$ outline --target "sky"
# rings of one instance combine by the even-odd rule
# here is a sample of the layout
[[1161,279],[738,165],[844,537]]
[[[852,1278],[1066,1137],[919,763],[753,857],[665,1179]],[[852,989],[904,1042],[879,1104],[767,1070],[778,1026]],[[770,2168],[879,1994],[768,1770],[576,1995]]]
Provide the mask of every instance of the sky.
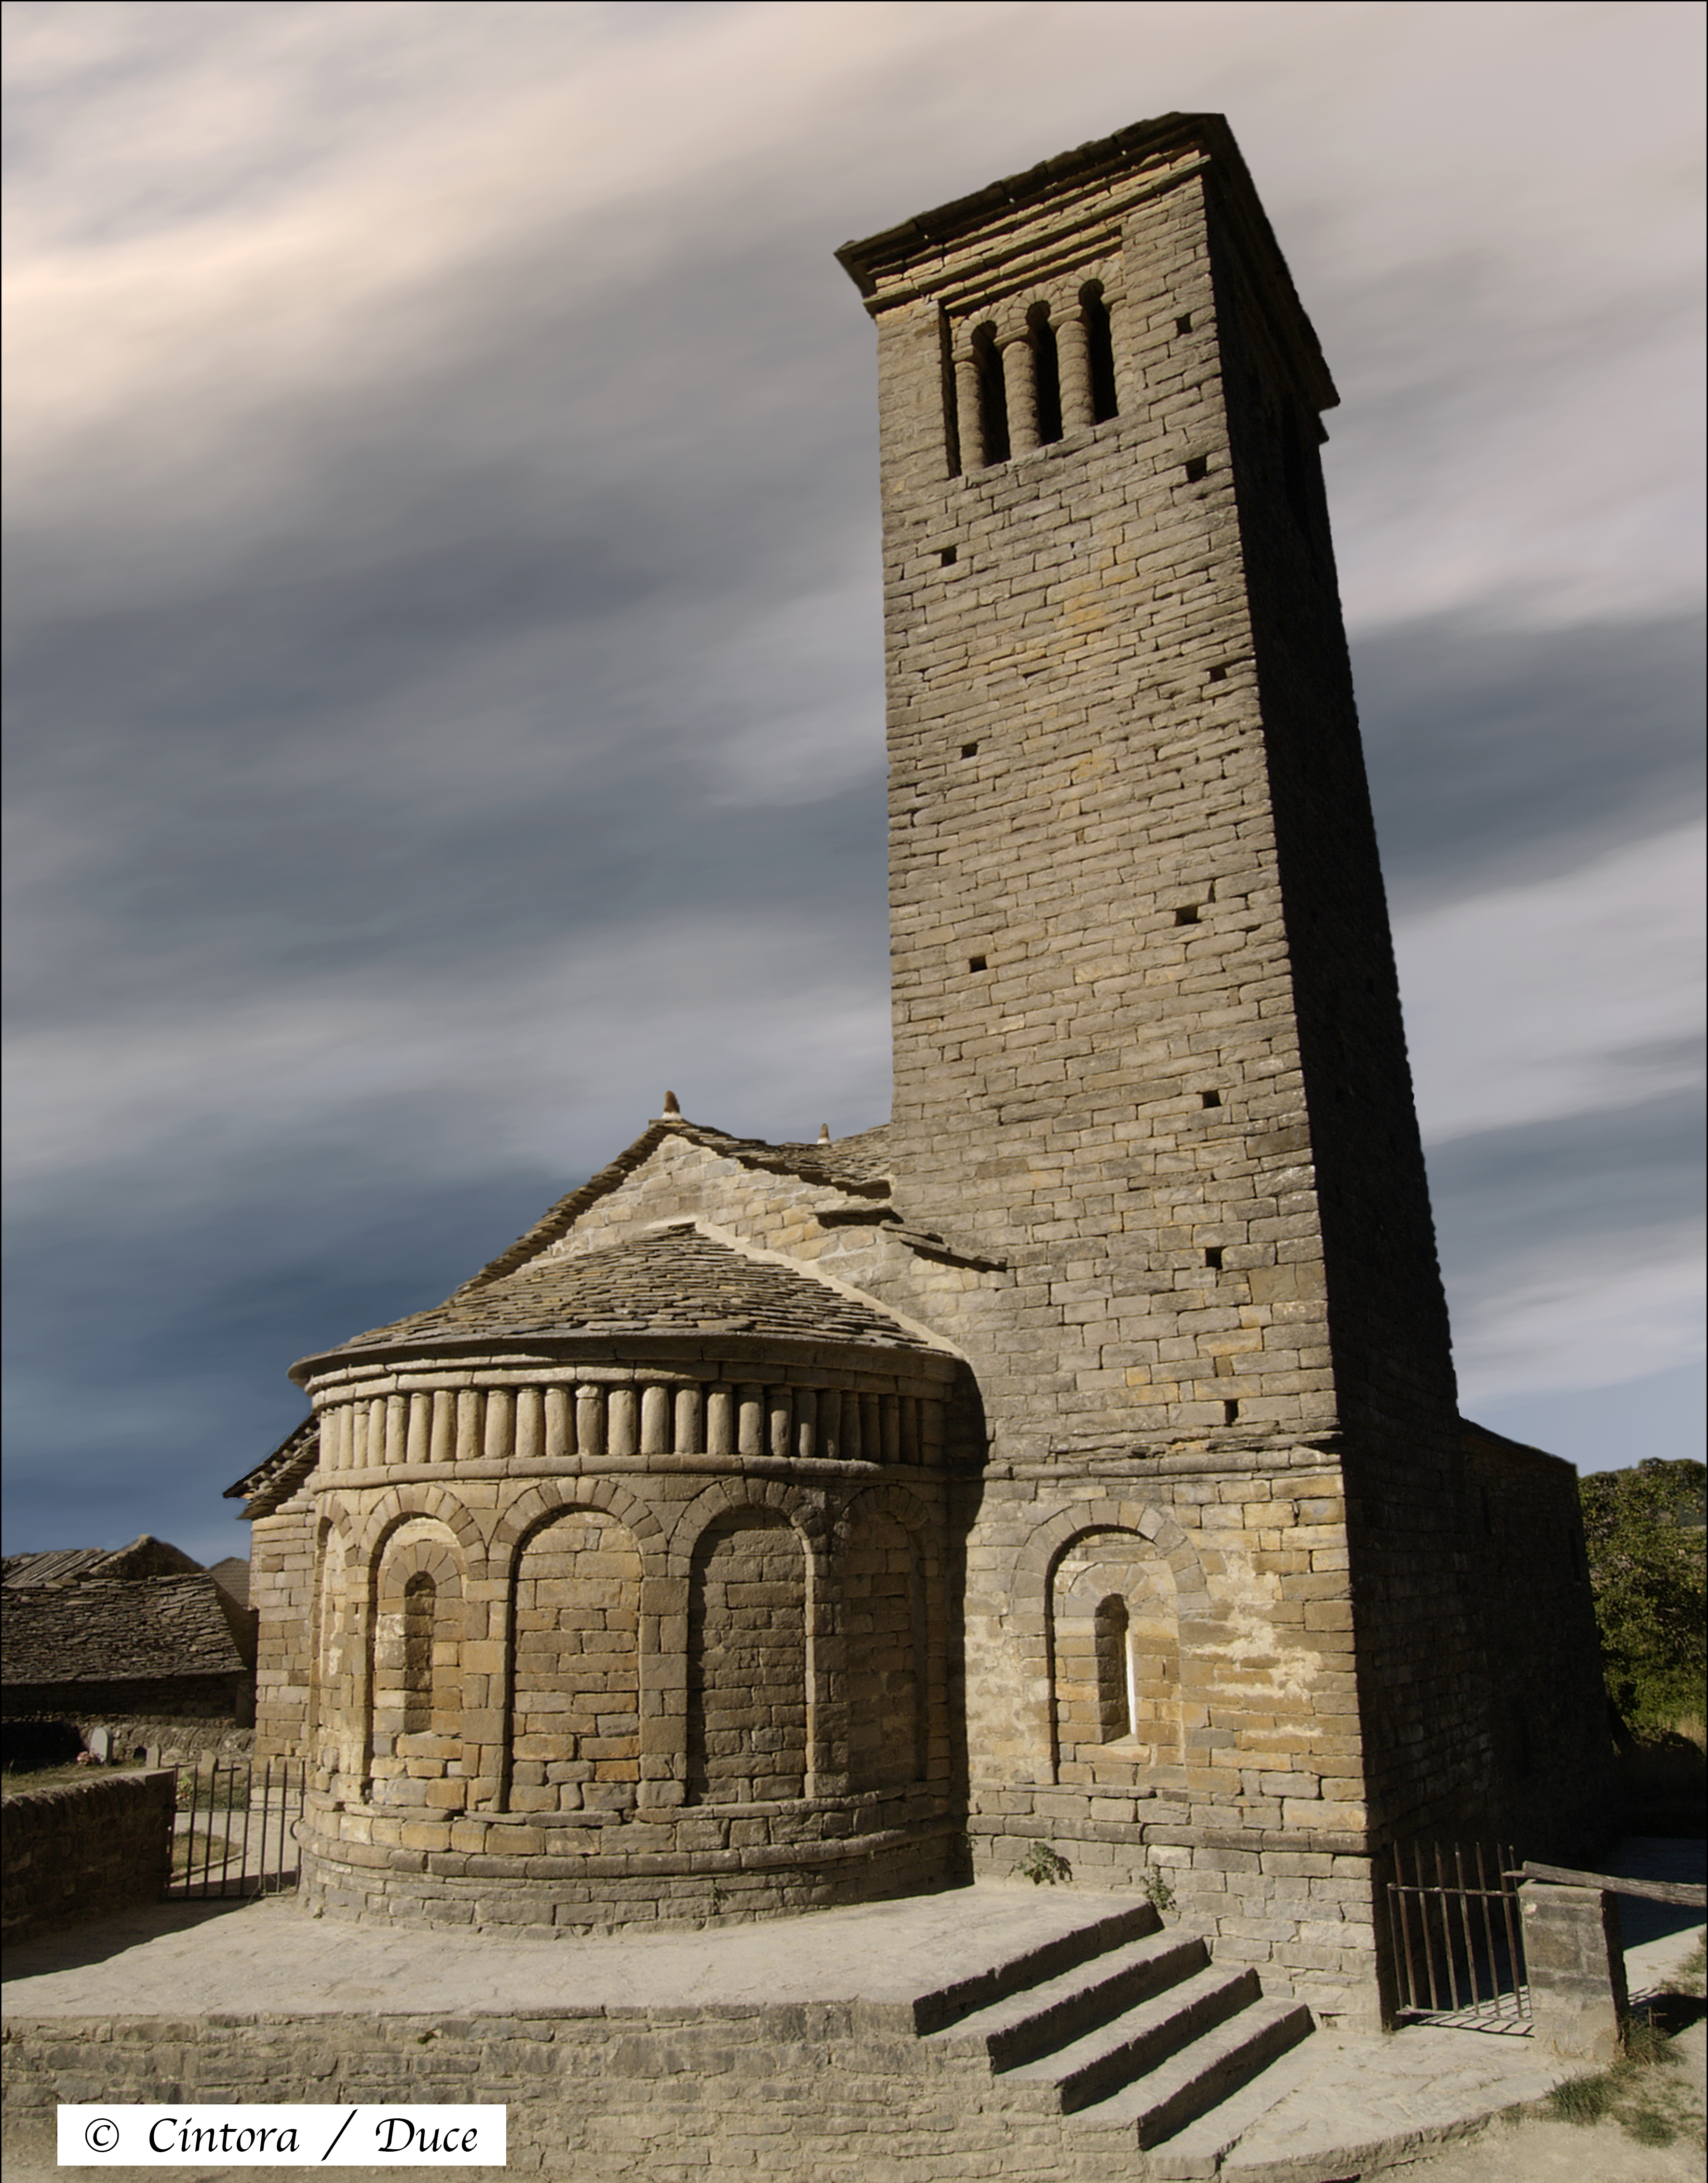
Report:
[[1466,1413],[1594,1469],[1696,1451],[1700,1436],[1700,10],[1683,4],[1108,4],[339,0],[25,0],[8,8],[10,1224],[8,1552],[163,1535],[206,1560],[245,1548],[227,1486],[302,1416],[291,1359],[438,1300],[679,1096],[690,1118],[771,1138],[850,1132],[886,1115],[889,1075],[873,336],[834,247],[1134,120],[1177,108],[1229,116],[1341,390],[1324,457]]

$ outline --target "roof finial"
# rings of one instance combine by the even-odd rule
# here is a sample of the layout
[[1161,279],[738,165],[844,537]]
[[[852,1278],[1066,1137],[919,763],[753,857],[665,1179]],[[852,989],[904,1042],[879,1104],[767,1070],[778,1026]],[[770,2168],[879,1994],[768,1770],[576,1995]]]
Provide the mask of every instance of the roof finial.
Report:
[[828,1123],[821,1125],[818,1141],[821,1143],[829,1143],[832,1140]]
[[681,1112],[677,1096],[674,1091],[666,1090],[661,1119],[680,1119]]

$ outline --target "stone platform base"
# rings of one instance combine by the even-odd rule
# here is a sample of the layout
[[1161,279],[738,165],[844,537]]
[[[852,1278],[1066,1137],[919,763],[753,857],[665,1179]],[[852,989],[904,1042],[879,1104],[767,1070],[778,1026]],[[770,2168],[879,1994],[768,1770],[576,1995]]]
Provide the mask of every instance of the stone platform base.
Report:
[[26,2183],[47,2183],[56,2101],[505,2102],[513,2169],[613,2183],[945,2183],[1006,2176],[1109,2183],[1216,2175],[1245,2183],[1303,2183],[1390,2167],[1545,2089],[1571,2069],[1521,2039],[1428,2029],[1385,2039],[1312,2034],[1297,2003],[1261,1994],[1250,1966],[1209,1961],[1203,1941],[1134,1897],[984,1886],[785,1920],[544,1945],[518,1937],[317,1920],[287,1899],[224,1909],[168,1905],[13,1951],[8,1964],[5,2081],[8,2162]]

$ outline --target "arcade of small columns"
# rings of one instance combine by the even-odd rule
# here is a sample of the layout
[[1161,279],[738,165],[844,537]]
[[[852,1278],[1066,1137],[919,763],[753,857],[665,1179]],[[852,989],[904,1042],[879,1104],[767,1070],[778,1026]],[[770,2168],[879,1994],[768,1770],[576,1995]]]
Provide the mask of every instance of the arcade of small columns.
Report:
[[[969,472],[1035,450],[1051,439],[1072,436],[1117,412],[1105,281],[1090,278],[1063,294],[1033,290],[987,314],[959,319],[954,333],[955,407],[962,469]],[[1049,401],[1044,398],[1045,377],[1053,381]]]

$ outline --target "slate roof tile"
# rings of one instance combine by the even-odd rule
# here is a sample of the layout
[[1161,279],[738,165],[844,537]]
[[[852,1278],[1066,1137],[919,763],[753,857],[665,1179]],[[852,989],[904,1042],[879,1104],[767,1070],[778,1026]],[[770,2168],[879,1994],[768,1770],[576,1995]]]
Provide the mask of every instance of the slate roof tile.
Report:
[[88,1577],[80,1581],[4,1588],[4,1682],[15,1686],[236,1675],[246,1668],[230,1619],[234,1613],[210,1575],[203,1573],[139,1579]]
[[355,1337],[332,1355],[441,1335],[458,1340],[524,1335],[602,1334],[612,1336],[751,1334],[925,1349],[930,1345],[874,1304],[863,1303],[811,1276],[733,1249],[685,1225],[583,1255],[535,1258],[515,1272],[483,1286],[462,1289],[445,1303]]

